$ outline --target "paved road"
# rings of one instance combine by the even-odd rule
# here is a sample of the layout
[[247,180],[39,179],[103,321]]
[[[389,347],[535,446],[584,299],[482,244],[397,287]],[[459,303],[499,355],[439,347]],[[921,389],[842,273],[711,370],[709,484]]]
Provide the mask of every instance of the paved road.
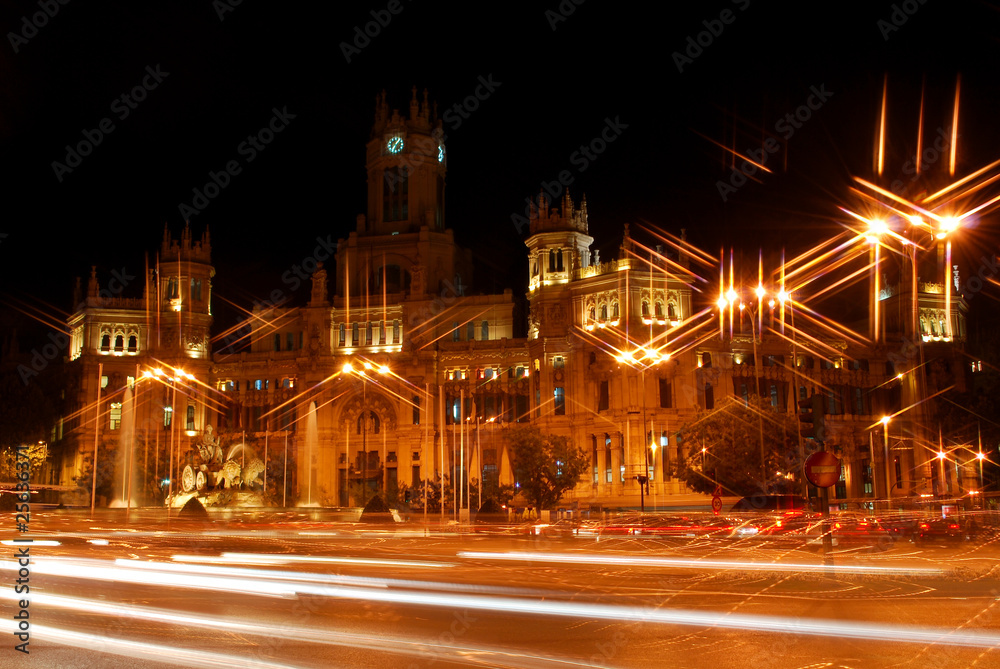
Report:
[[[984,667],[1000,665],[1000,585],[995,568],[999,552],[994,541],[925,548],[902,542],[883,552],[848,547],[834,554],[831,567],[814,551],[797,544],[679,537],[552,538],[527,534],[463,532],[457,528],[404,525],[369,527],[288,517],[259,522],[191,523],[140,518],[127,525],[110,515],[84,521],[78,514],[34,515],[31,536],[60,544],[31,546],[30,657],[13,650],[14,636],[8,636],[2,666],[69,667],[223,666],[244,667],[568,667]],[[4,556],[5,611],[18,609],[14,596],[15,564]]]

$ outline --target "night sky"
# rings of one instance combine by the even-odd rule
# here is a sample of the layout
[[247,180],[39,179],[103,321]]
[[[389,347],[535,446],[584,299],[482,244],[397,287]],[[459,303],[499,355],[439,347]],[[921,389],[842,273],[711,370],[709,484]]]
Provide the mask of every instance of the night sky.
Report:
[[[926,86],[925,134],[950,125],[956,76],[961,74],[959,173],[967,173],[1000,157],[996,119],[1000,108],[1000,9],[978,2],[868,2],[859,10],[836,3],[768,3],[746,0],[687,3],[547,2],[487,6],[463,2],[285,3],[261,2],[117,3],[50,2],[59,12],[28,26],[44,2],[2,2],[0,17],[6,35],[0,47],[0,130],[5,208],[0,230],[0,292],[9,298],[42,302],[49,313],[69,310],[73,279],[97,264],[104,285],[113,270],[137,277],[158,248],[165,223],[178,235],[184,220],[178,208],[230,161],[238,160],[242,171],[190,221],[196,236],[211,226],[218,332],[235,317],[220,298],[246,306],[282,284],[281,274],[313,252],[317,237],[345,238],[365,206],[364,150],[372,127],[375,95],[385,88],[391,107],[407,110],[412,86],[428,90],[440,113],[453,109],[445,128],[448,150],[447,223],[477,258],[477,289],[525,291],[524,248],[510,215],[524,212],[526,198],[568,169],[573,197],[587,194],[592,234],[604,260],[615,256],[624,224],[645,221],[679,233],[712,252],[733,244],[755,259],[758,246],[796,248],[840,231],[852,175],[871,176],[875,133],[884,74],[890,83],[887,181],[910,178],[905,164],[914,151],[921,86]],[[731,178],[725,152],[712,141],[756,151],[769,135],[780,144],[765,164],[774,171],[721,197],[717,182]],[[269,123],[276,109],[295,118],[252,158],[243,142]],[[52,165],[103,125],[113,129],[69,172]],[[960,252],[973,258],[996,250],[995,235],[980,229]],[[616,139],[586,163],[576,151],[599,136],[611,120]],[[482,79],[494,88],[461,117],[453,107],[474,95]],[[356,27],[375,32],[373,10],[385,22],[361,49],[355,48]],[[808,120],[793,126],[782,120],[812,99]],[[145,81],[141,103],[120,99]],[[122,294],[139,296],[139,279]],[[292,300],[305,301],[306,286]]]

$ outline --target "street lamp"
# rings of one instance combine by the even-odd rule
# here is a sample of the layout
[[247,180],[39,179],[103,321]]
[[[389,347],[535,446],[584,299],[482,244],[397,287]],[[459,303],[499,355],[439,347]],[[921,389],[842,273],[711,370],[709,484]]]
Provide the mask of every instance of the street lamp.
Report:
[[946,457],[946,453],[940,449],[936,456],[939,463],[939,476],[941,496],[945,497],[947,492],[945,482],[945,474],[944,461]]
[[983,463],[985,458],[985,454],[981,451],[976,454],[976,457],[979,462],[979,469],[980,477],[979,475],[980,483],[980,490],[982,491],[984,487],[983,474]]
[[[374,434],[377,418],[376,414],[370,409],[364,408],[359,416],[362,440],[363,457],[362,468],[362,485],[363,495],[362,506],[367,505],[368,481],[368,462],[369,458],[368,445],[368,434]],[[366,360],[362,364],[360,369],[355,369],[351,362],[346,362],[342,367],[342,373],[348,376],[353,375],[361,379],[363,384],[363,397],[362,406],[367,407],[367,387],[369,379],[368,372],[374,371],[384,376],[391,373],[389,367],[385,365],[376,365],[370,361]],[[379,486],[384,494],[386,490],[386,483],[387,471],[384,452],[380,459],[382,463],[383,471],[382,480]],[[381,429],[386,429],[383,423]]]
[[[754,371],[756,395],[761,398],[760,375],[760,362],[756,344],[758,334],[763,334],[754,326],[754,322],[757,317],[753,309],[749,309],[752,335],[752,341],[754,356]],[[767,479],[766,474],[763,429],[763,420],[759,406],[757,410],[758,417],[760,441],[761,477],[762,485]],[[766,294],[762,286],[759,285],[756,291],[759,301]],[[738,306],[741,312],[741,325],[742,323],[742,313],[747,306],[741,301]],[[735,293],[731,292],[735,298]]]
[[891,500],[891,490],[889,468],[889,439],[888,428],[891,417],[889,416],[883,416],[880,421],[883,425],[884,443],[884,478],[887,501]]

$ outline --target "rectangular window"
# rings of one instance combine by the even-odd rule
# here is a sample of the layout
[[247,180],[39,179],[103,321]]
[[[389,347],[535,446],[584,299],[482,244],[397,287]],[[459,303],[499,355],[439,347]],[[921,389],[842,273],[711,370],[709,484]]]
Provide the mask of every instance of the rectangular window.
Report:
[[554,405],[555,409],[554,411],[555,415],[565,415],[565,395],[563,387],[554,387]]
[[603,380],[600,382],[598,406],[598,411],[607,410],[609,407],[609,380]]
[[359,322],[354,322],[352,328],[352,339],[351,346],[360,346],[360,337]]
[[386,344],[386,335],[385,322],[380,320],[379,325],[379,344],[384,345]]
[[366,336],[366,345],[372,345],[373,337],[373,325],[370,321],[367,323]]
[[258,379],[257,379],[253,381],[253,386],[255,390],[262,390],[262,380]]
[[475,341],[475,324],[470,321],[467,325],[467,335],[466,337],[467,341]]
[[420,397],[417,395],[412,395],[412,424],[416,425],[420,425]]
[[122,418],[122,403],[111,403],[109,415],[110,421],[110,429],[115,430],[119,429]]
[[393,339],[392,344],[398,344],[401,342],[400,325],[399,320],[394,320],[392,333]]
[[346,342],[346,326],[343,322],[339,326],[339,346],[345,346]]
[[560,369],[564,368],[565,362],[563,356],[556,356],[553,360],[553,369]]
[[460,341],[460,336],[459,323],[457,322],[453,322],[453,326],[452,337],[453,341]]
[[190,282],[191,288],[190,296],[193,300],[202,301],[202,280],[198,278],[192,278]]
[[295,343],[295,333],[286,333],[286,350],[292,350],[296,347],[294,345]]
[[192,404],[187,407],[186,428],[188,430],[195,430],[195,408]]
[[659,394],[660,408],[672,408],[672,388],[669,380],[660,378],[659,381]]
[[274,334],[274,346],[273,351],[281,351],[281,336],[279,332],[278,334]]
[[164,408],[164,427],[169,428],[172,423],[172,407],[168,406]]

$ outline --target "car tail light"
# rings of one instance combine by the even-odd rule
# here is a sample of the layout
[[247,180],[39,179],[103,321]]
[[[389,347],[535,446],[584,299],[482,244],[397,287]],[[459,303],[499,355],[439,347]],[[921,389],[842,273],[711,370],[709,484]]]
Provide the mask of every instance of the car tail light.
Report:
[[929,525],[926,523],[920,523],[919,526],[920,529],[924,530],[929,529]]
[[839,522],[835,522],[834,525],[834,529],[839,529],[841,526]]
[[776,527],[780,527],[779,528],[782,526],[782,522],[779,518],[776,522]]
[[957,524],[949,524],[949,529],[959,529],[959,525]]

